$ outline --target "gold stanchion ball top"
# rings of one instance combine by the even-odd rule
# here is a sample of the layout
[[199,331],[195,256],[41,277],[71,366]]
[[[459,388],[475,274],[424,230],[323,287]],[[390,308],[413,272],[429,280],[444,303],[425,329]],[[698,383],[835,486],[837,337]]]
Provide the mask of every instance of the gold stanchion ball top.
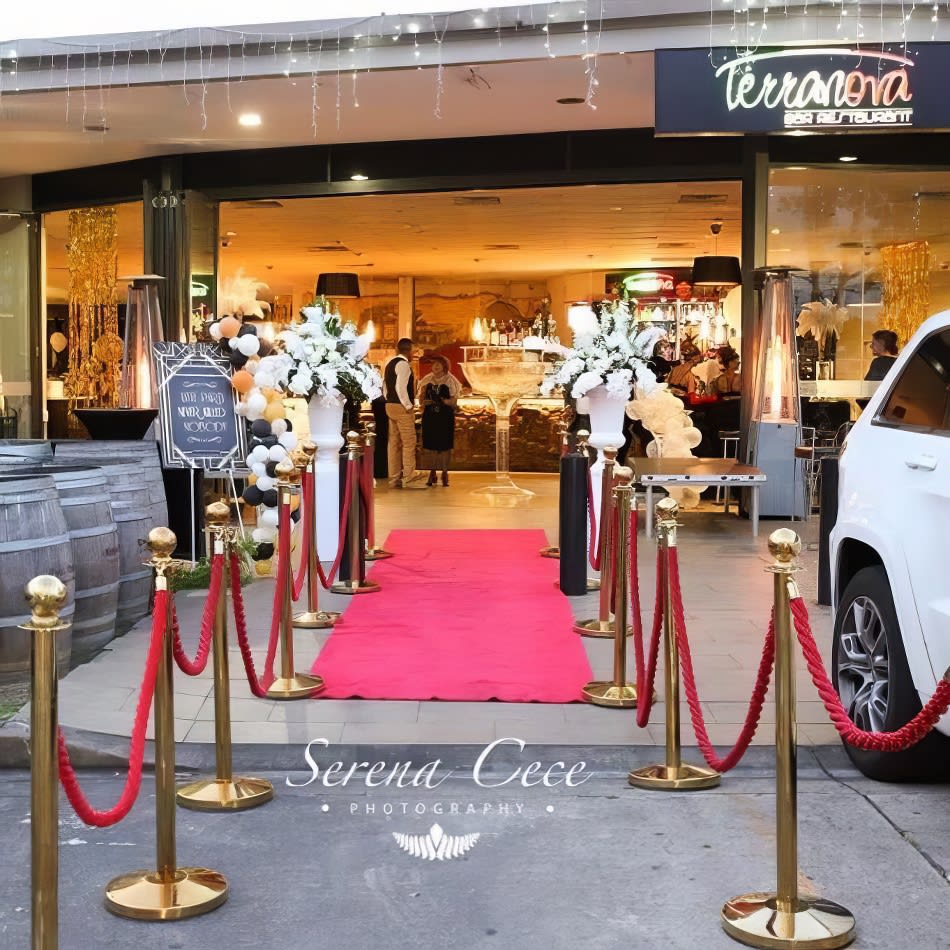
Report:
[[170,557],[177,545],[177,538],[174,532],[166,527],[156,527],[149,532],[146,544],[152,553],[158,557]]
[[317,453],[317,445],[311,441],[307,440],[300,443],[299,450],[305,454],[310,461]]
[[275,473],[279,482],[293,484],[299,481],[299,472],[292,458],[289,456],[281,460],[275,467]]
[[362,443],[361,433],[351,430],[347,432],[346,437],[347,448],[350,449],[358,448]]
[[290,458],[296,469],[301,472],[307,469],[310,463],[310,457],[303,451],[301,447],[299,447],[290,454]]
[[24,589],[25,597],[31,608],[35,619],[57,617],[60,609],[65,602],[67,594],[66,585],[57,577],[50,575],[41,575],[29,580]]
[[205,509],[206,522],[213,527],[222,527],[228,524],[230,520],[230,506],[222,501],[218,501],[208,505]]
[[770,536],[768,543],[769,550],[773,557],[780,563],[790,563],[799,555],[802,546],[800,538],[794,530],[786,528],[775,530]]
[[675,521],[679,511],[679,505],[677,501],[669,496],[660,500],[655,506],[655,514],[657,522],[666,521]]
[[627,466],[619,465],[615,465],[613,472],[613,482],[614,488],[628,488],[632,487],[634,475],[633,469]]
[[365,424],[365,429],[367,433],[376,434],[376,426],[375,422],[371,421],[367,421]]
[[580,441],[586,442],[590,435],[589,431],[585,429],[579,429],[576,433],[577,440]]
[[609,445],[604,447],[603,454],[605,463],[611,463],[615,462],[618,452],[618,448],[614,446]]

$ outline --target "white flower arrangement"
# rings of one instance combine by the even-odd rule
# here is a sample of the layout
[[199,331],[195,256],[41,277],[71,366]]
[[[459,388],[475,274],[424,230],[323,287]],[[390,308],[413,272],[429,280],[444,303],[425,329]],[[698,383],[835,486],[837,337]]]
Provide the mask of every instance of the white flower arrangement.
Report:
[[256,387],[276,389],[298,397],[315,398],[327,404],[342,398],[358,402],[374,400],[382,394],[382,380],[377,370],[364,360],[372,341],[367,334],[359,335],[354,324],[342,321],[338,315],[332,313],[327,302],[322,298],[301,311],[302,320],[278,334],[275,353],[262,358],[254,378]]
[[574,399],[582,397],[599,385],[603,385],[612,396],[628,399],[635,382],[638,391],[646,394],[656,387],[655,375],[646,363],[662,330],[652,326],[635,335],[635,325],[626,300],[603,303],[599,319],[592,327],[592,332],[575,333],[574,348],[564,352],[564,359],[556,364],[555,369],[541,384],[542,395],[550,395],[554,388],[559,386]]

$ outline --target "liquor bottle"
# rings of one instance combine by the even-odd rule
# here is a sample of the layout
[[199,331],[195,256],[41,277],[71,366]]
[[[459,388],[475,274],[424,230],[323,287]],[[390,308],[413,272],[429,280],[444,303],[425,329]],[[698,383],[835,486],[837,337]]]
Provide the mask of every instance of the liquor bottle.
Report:
[[489,337],[489,344],[493,346],[499,345],[499,332],[494,319],[492,319],[490,324]]
[[514,322],[511,320],[509,320],[507,325],[508,339],[509,345],[516,345],[516,332]]
[[507,325],[502,321],[499,328],[499,335],[498,346],[507,346],[509,342]]

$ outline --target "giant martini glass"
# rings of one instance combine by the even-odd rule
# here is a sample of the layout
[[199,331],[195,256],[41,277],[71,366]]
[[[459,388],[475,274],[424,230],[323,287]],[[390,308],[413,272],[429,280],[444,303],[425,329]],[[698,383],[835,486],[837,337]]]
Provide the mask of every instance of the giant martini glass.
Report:
[[495,412],[496,428],[496,463],[495,480],[493,484],[477,489],[474,493],[495,496],[531,496],[535,493],[515,485],[509,474],[510,454],[510,414],[513,407],[520,398],[537,394],[538,387],[545,374],[545,364],[540,361],[527,361],[523,349],[509,352],[494,351],[498,358],[483,361],[463,362],[462,367],[474,391],[488,397]]

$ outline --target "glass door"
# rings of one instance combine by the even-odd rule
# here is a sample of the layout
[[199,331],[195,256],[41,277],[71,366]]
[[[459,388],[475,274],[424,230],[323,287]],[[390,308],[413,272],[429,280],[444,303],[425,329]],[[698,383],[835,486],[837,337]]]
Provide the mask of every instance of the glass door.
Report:
[[38,270],[34,258],[37,246],[35,217],[27,213],[3,212],[0,216],[0,342],[0,439],[28,438],[35,433],[42,410],[42,393],[34,393],[34,378],[31,339],[31,289],[33,276]]

